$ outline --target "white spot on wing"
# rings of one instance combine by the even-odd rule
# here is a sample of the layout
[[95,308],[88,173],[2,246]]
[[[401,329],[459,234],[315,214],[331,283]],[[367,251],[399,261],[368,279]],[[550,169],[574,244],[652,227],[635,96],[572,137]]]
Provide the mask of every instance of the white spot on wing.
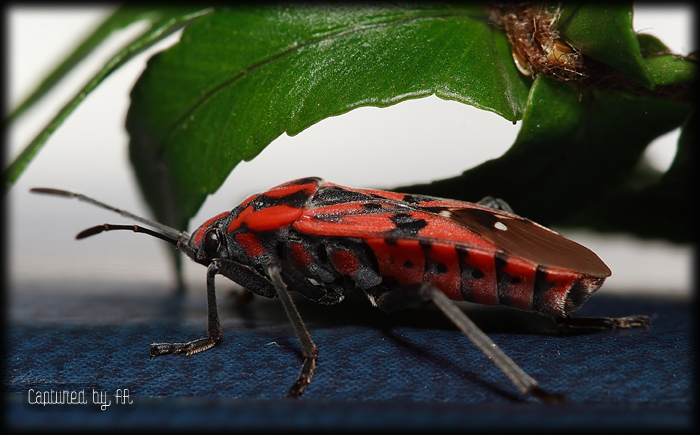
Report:
[[494,228],[495,228],[502,231],[506,231],[508,230],[507,226],[503,223],[499,221],[494,224]]

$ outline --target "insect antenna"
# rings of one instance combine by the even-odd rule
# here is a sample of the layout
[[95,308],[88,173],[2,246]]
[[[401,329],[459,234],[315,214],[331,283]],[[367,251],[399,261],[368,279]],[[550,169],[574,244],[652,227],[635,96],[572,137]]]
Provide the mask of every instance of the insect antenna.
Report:
[[102,225],[95,226],[81,231],[76,237],[76,239],[82,239],[104,232],[118,230],[130,230],[137,233],[144,233],[168,242],[176,246],[181,242],[168,236],[141,226],[135,225],[102,224]]
[[89,228],[79,233],[76,238],[81,239],[95,235],[103,232],[117,230],[130,230],[134,232],[147,234],[173,244],[177,247],[187,246],[190,236],[187,232],[178,230],[152,220],[138,216],[129,212],[106,204],[85,195],[78,193],[59,189],[49,188],[32,188],[29,192],[59,196],[70,198],[75,198],[79,200],[117,213],[125,217],[142,223],[152,227],[158,231],[154,231],[137,225],[122,225],[104,224]]

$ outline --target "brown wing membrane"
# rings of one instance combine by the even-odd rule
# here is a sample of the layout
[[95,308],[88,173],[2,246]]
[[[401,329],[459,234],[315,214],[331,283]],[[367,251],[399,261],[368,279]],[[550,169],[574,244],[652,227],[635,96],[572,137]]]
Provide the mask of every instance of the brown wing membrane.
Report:
[[598,256],[587,248],[533,222],[518,216],[473,208],[464,209],[450,209],[451,214],[449,218],[480,234],[484,238],[500,247],[507,253],[547,267],[578,271],[583,274],[595,277],[604,278],[611,275],[611,271]]

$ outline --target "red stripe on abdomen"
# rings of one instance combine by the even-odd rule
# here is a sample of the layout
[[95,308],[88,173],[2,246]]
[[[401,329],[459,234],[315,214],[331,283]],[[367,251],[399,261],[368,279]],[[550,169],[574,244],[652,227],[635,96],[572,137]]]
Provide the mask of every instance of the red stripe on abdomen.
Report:
[[453,300],[462,300],[461,291],[460,268],[456,251],[453,246],[440,244],[424,244],[422,245],[425,257],[425,269],[423,281],[432,283],[439,289],[449,298]]
[[497,283],[494,258],[494,252],[472,249],[468,247],[458,246],[455,248],[460,268],[460,281],[461,299],[467,301],[487,305],[495,305],[499,304],[497,293]]
[[379,272],[381,276],[394,278],[401,285],[408,285],[422,282],[425,268],[425,260],[422,248],[417,240],[405,239],[399,239],[389,243],[383,238],[369,238],[365,240],[374,253],[379,266]]

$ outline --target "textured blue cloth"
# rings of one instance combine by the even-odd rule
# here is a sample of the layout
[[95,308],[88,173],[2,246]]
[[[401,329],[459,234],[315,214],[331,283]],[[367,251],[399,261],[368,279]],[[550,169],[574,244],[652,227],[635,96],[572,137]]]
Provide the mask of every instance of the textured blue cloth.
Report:
[[[206,303],[203,293],[184,298],[162,295],[149,296],[149,289],[119,296],[116,288],[95,296],[71,295],[69,291],[39,297],[28,290],[12,292],[5,338],[4,386],[7,392],[6,422],[11,428],[82,427],[182,427],[359,429],[364,428],[420,429],[447,428],[683,428],[692,426],[694,352],[691,336],[691,305],[687,302],[595,296],[576,314],[582,316],[618,316],[641,314],[651,315],[654,327],[565,335],[528,331],[547,324],[543,318],[514,310],[466,307],[465,311],[504,351],[547,390],[568,395],[569,404],[551,407],[523,397],[504,375],[437,311],[428,307],[386,314],[359,297],[334,306],[319,306],[297,298],[297,305],[320,352],[314,379],[300,400],[283,398],[302,367],[299,344],[278,301],[259,299],[241,312],[220,296],[220,308],[225,340],[211,350],[192,356],[176,355],[149,359],[150,342],[185,341],[203,336],[206,325]],[[28,404],[28,390],[85,391],[90,404],[74,406]],[[112,405],[104,411],[92,403],[93,391],[109,393]],[[114,395],[117,389],[128,389],[132,405],[119,405]]]

